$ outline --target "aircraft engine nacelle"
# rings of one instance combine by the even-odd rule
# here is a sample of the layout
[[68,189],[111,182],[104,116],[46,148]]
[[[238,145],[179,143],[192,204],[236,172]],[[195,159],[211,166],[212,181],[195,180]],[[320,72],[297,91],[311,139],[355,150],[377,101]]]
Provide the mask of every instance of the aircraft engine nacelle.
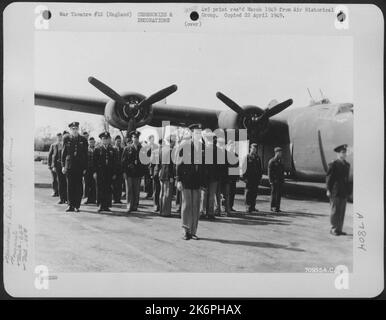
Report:
[[249,129],[253,126],[253,122],[257,120],[261,116],[264,111],[260,108],[256,106],[247,105],[242,107],[245,113],[241,114],[238,114],[232,110],[225,110],[220,113],[218,118],[218,122],[219,128],[226,129],[230,128],[243,129]]
[[126,106],[111,99],[106,105],[104,113],[106,121],[112,126],[122,130],[126,130],[128,128],[129,120],[134,117],[135,128],[140,127],[147,124],[151,121],[152,117],[152,106],[146,106],[139,108],[137,106],[140,102],[146,98],[144,95],[137,93],[126,93],[121,96],[129,103]]

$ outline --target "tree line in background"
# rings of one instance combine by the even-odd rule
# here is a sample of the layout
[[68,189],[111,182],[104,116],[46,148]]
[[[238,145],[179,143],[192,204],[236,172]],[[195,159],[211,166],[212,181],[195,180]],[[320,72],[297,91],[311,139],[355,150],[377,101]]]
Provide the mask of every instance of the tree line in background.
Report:
[[[69,129],[66,127],[61,130],[59,130],[48,125],[48,126],[41,127],[37,128],[35,132],[34,145],[34,151],[47,152],[49,151],[50,145],[56,141],[56,136],[58,132],[62,132]],[[80,133],[86,131],[97,140],[99,134],[104,130],[105,126],[106,128],[104,119],[102,118],[100,123],[95,129],[93,124],[86,122],[80,123]],[[109,127],[109,133],[113,136],[120,135],[121,133],[119,129]]]

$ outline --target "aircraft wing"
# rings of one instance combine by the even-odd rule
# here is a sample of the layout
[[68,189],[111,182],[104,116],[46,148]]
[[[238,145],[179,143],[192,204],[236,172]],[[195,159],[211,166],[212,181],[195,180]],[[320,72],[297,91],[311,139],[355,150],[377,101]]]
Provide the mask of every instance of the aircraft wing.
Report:
[[201,124],[203,128],[209,128],[213,130],[218,128],[218,114],[221,112],[218,110],[194,107],[179,106],[164,104],[154,104],[153,107],[153,118],[149,125],[156,126],[162,126],[162,121],[169,121],[171,125],[185,127],[189,126],[193,124]]
[[[163,121],[169,121],[171,125],[182,126],[188,126],[192,124],[200,124],[205,128],[209,128],[214,129],[218,127],[218,110],[213,110],[201,108],[180,106],[175,106],[162,103],[153,104],[153,117],[148,125],[160,127]],[[43,106],[65,110],[82,112],[94,114],[103,115],[108,100],[85,97],[81,97],[66,95],[61,95],[49,93],[37,92],[35,95],[35,105]]]
[[49,93],[37,92],[35,95],[35,105],[56,108],[65,110],[82,112],[95,114],[102,115],[104,114],[104,109],[106,105],[107,101],[102,99],[91,98],[62,95],[53,94]]

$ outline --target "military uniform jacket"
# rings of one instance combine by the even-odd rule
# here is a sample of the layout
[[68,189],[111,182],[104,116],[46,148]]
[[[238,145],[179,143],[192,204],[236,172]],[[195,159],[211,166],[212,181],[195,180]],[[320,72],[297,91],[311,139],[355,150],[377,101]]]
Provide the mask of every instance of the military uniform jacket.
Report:
[[279,184],[284,183],[284,167],[282,161],[278,159],[273,158],[269,160],[268,165],[268,172],[269,182],[272,184]]
[[121,174],[122,172],[122,164],[121,162],[124,149],[123,147],[119,147],[115,146],[113,147],[116,154],[116,162],[115,166],[116,166],[115,172],[118,174]]
[[175,159],[171,158],[173,157],[173,147],[172,149],[170,145],[163,145],[159,150],[159,163],[155,169],[154,172],[159,175],[158,176],[160,181],[166,181],[171,179],[175,177],[176,172],[175,163]]
[[339,160],[337,159],[329,164],[329,165],[326,177],[326,186],[328,191],[330,191],[332,197],[348,197],[351,192],[350,187],[349,180],[350,164],[346,161]]
[[117,158],[117,154],[115,149],[111,146],[110,145],[106,147],[102,146],[95,148],[94,157],[94,172],[101,173],[106,173],[112,175],[114,175],[116,171]]
[[252,185],[257,185],[259,184],[262,177],[262,166],[260,157],[258,155],[254,155],[248,154],[246,158],[246,170],[243,176],[243,178],[247,180],[247,186]]
[[62,166],[68,170],[78,170],[82,171],[87,169],[88,161],[88,143],[86,138],[80,135],[76,137],[72,136],[68,136],[63,139],[63,143],[64,147],[61,158]]
[[62,143],[57,143],[53,145],[52,165],[52,167],[59,168],[61,168],[61,159],[64,146]]
[[144,174],[144,166],[141,162],[141,157],[140,155],[142,147],[140,143],[136,148],[133,143],[132,143],[125,147],[125,148],[123,152],[121,161],[123,172],[127,174],[128,177],[142,177]]
[[[198,149],[195,151],[194,142],[186,142],[191,144],[191,156],[190,163],[184,163],[183,158],[183,153],[184,149],[185,142],[178,147],[180,148],[179,155],[181,157],[176,166],[176,180],[181,181],[184,188],[189,189],[198,189],[205,185],[205,181],[204,158],[203,154],[204,152],[204,147],[202,146],[201,154],[199,154]],[[202,164],[195,164],[194,161],[195,155],[197,160],[197,158],[201,157]]]
[[48,156],[48,166],[51,170],[54,167],[55,163],[53,161],[53,157],[55,148],[58,144],[59,143],[54,143],[50,145]]
[[96,148],[88,148],[88,165],[87,170],[90,172],[95,172],[94,163],[94,156]]

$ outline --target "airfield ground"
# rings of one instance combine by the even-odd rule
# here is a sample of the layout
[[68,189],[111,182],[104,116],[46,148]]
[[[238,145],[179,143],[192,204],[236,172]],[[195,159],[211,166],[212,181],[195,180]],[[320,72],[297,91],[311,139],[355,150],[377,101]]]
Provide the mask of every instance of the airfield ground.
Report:
[[327,202],[300,195],[288,195],[282,199],[282,208],[284,212],[278,214],[269,212],[269,195],[258,195],[257,208],[261,211],[253,214],[244,214],[243,195],[237,195],[235,207],[238,211],[230,217],[219,217],[214,221],[200,220],[197,234],[201,240],[183,241],[180,220],[174,210],[172,217],[162,217],[152,212],[152,201],[142,199],[138,212],[127,214],[123,206],[114,205],[112,213],[99,214],[95,205],[82,205],[80,213],[64,213],[66,206],[55,204],[58,198],[51,198],[52,190],[48,188],[50,177],[47,166],[35,161],[35,209],[36,233],[35,254],[36,264],[45,264],[51,272],[287,272],[305,272],[308,267],[332,268],[342,264],[352,269],[353,251],[352,224],[353,208],[350,202],[347,207],[344,231],[349,235],[336,237],[329,234],[329,206]]

